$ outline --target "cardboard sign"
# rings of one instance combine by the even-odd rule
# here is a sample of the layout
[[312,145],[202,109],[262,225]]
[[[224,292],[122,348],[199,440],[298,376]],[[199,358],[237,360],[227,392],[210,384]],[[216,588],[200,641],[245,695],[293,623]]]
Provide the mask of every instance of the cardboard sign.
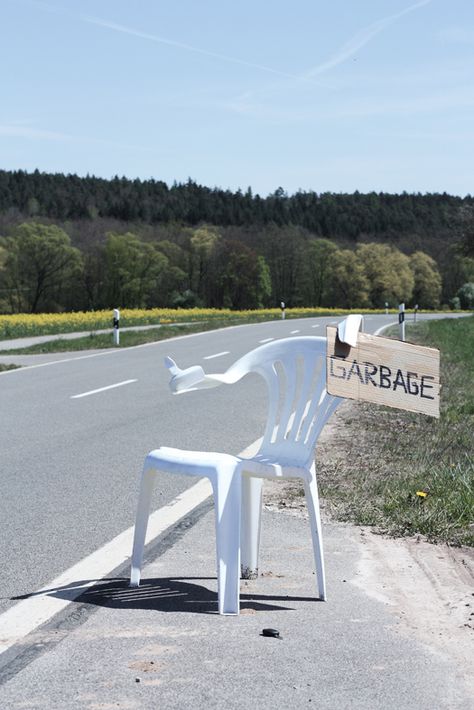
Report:
[[337,327],[327,327],[327,391],[333,395],[351,399],[367,401],[392,407],[426,414],[430,416],[439,417],[439,350],[410,344],[396,340],[359,333],[355,348],[341,342],[337,336]]

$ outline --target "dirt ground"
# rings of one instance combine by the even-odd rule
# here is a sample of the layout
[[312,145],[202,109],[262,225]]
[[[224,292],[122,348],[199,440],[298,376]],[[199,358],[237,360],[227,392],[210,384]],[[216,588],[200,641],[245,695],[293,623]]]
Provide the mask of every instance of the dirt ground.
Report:
[[[409,635],[415,636],[433,652],[456,660],[460,675],[474,696],[474,675],[472,671],[474,664],[474,552],[473,548],[453,547],[443,544],[435,545],[416,537],[395,539],[372,532],[370,528],[353,526],[355,540],[359,549],[359,560],[356,574],[351,582],[378,600],[383,602],[400,623],[401,628]],[[306,506],[301,484],[290,481],[264,481],[264,504],[268,509],[276,510],[288,515],[306,516]],[[334,416],[323,432],[318,449],[318,456],[322,459],[326,456],[342,455],[341,447],[347,446],[349,433],[344,423],[347,419],[351,405],[346,403]],[[329,517],[322,499],[321,504],[323,521]]]

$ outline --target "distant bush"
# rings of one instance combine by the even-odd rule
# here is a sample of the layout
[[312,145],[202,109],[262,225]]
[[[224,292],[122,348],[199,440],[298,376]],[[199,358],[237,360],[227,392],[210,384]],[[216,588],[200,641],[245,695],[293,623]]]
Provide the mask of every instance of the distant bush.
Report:
[[474,282],[470,282],[465,284],[457,291],[457,297],[460,303],[460,307],[464,309],[474,309]]

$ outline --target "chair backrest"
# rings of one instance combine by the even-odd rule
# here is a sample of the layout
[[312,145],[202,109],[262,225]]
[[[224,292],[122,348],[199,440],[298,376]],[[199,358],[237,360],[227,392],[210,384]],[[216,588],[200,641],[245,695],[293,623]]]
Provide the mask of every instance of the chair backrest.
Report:
[[268,343],[248,353],[229,368],[228,375],[242,376],[251,372],[259,373],[267,382],[269,397],[269,408],[266,428],[258,456],[279,461],[283,464],[309,466],[313,459],[317,439],[323,427],[342,399],[329,395],[326,390],[326,339],[322,337],[294,337]]

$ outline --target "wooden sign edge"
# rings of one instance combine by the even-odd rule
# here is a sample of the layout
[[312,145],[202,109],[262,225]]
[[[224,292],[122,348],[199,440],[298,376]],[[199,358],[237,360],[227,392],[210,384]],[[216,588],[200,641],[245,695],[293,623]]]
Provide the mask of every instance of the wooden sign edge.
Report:
[[[438,386],[438,395],[435,401],[436,406],[434,412],[428,412],[420,411],[420,409],[407,407],[391,403],[381,403],[348,395],[332,394],[329,390],[329,369],[328,365],[332,356],[328,352],[329,342],[328,331],[334,332],[334,342],[338,341],[338,335],[337,326],[329,325],[326,328],[326,391],[333,396],[354,401],[364,401],[370,404],[375,404],[379,406],[385,406],[396,409],[421,414],[439,419],[440,415],[441,378],[439,373],[437,384]],[[419,352],[420,348],[428,355],[434,357],[437,361],[438,373],[440,368],[440,350],[429,346],[420,345],[383,336],[365,333],[359,333],[358,337],[361,335],[369,339],[369,342],[375,340],[383,340],[392,343],[401,343],[405,349],[413,348]]]

